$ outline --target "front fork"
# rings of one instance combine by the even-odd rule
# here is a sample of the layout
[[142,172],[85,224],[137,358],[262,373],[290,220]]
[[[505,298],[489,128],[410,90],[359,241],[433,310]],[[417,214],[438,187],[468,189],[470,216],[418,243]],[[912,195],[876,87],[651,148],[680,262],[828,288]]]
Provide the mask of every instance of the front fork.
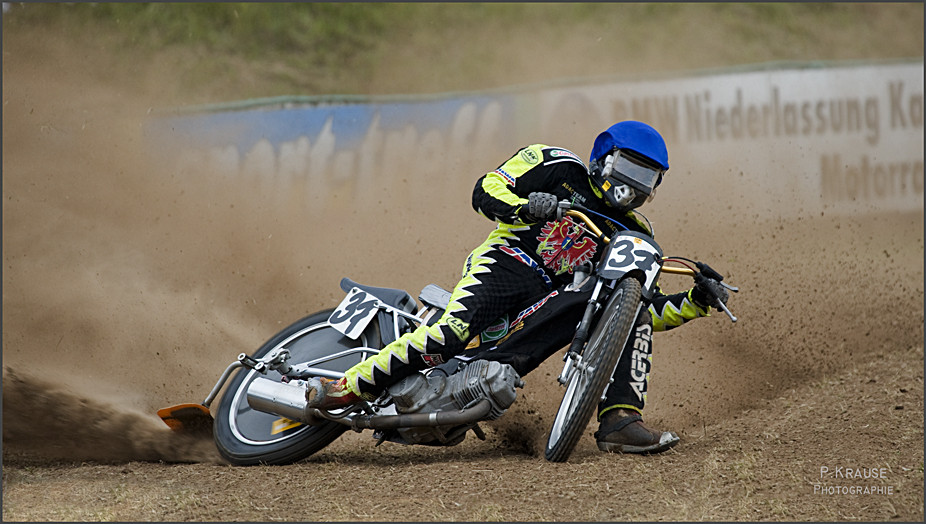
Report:
[[[565,363],[563,370],[557,379],[560,384],[567,385],[576,373],[587,376],[595,370],[583,360],[583,351],[589,337],[594,317],[602,307],[599,299],[604,283],[599,277],[593,276],[596,280],[592,294],[588,301],[584,314],[571,344],[563,359]],[[645,306],[642,301],[637,308],[635,319],[639,317],[641,309]],[[608,386],[612,383],[614,370],[611,370]],[[604,387],[601,399],[603,400],[609,387]],[[617,282],[610,282],[610,287],[616,287]],[[615,363],[615,370],[620,360],[620,355]],[[621,345],[621,351],[623,351],[626,341]]]
[[[566,385],[569,381],[574,373],[579,369],[585,370],[582,361],[581,353],[589,337],[593,320],[596,314],[602,307],[599,299],[604,283],[600,277],[593,275],[589,278],[595,279],[594,288],[588,302],[581,320],[568,350],[564,357],[565,366],[557,380],[561,384]],[[580,279],[577,275],[576,280]]]

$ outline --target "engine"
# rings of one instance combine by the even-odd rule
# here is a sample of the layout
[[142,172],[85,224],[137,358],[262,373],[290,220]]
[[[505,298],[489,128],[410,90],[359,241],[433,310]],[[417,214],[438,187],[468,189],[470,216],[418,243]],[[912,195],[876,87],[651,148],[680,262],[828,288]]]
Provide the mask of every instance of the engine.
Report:
[[[482,399],[488,399],[492,407],[485,420],[494,420],[500,417],[516,399],[516,388],[524,387],[524,382],[510,365],[491,361],[479,360],[465,364],[449,377],[443,370],[436,368],[427,374],[417,373],[387,388],[393,400],[396,412],[400,414],[424,412],[460,410]],[[389,434],[378,434],[379,438],[405,444],[455,445],[462,441],[468,429],[476,429],[474,425],[400,428]]]

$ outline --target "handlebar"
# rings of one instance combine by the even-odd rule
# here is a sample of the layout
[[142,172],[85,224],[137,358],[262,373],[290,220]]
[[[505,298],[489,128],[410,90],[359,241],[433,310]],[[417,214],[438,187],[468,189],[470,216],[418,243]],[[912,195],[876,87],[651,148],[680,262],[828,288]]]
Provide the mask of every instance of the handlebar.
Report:
[[610,243],[610,238],[606,236],[603,232],[590,218],[580,211],[573,209],[567,209],[561,215],[578,218],[584,222],[588,229],[606,243]]
[[[588,229],[597,236],[605,243],[610,243],[610,238],[585,214],[575,209],[567,209],[561,214],[565,216],[577,218],[583,221]],[[663,267],[662,272],[674,274],[678,274],[693,277],[698,273],[690,268],[668,267]]]
[[[733,292],[738,292],[739,288],[723,283],[723,276],[702,262],[693,262],[698,269],[697,271],[689,267],[683,267],[665,266],[665,262],[670,261],[679,262],[676,258],[663,257],[661,273],[675,274],[689,276],[697,281],[703,278],[713,279],[725,288]],[[557,212],[557,219],[568,217],[576,218],[582,221],[589,231],[598,237],[606,244],[610,243],[610,238],[583,212],[592,212],[583,206],[564,200],[559,202]],[[718,296],[714,295],[715,301],[719,308],[723,310],[734,323],[738,320]]]

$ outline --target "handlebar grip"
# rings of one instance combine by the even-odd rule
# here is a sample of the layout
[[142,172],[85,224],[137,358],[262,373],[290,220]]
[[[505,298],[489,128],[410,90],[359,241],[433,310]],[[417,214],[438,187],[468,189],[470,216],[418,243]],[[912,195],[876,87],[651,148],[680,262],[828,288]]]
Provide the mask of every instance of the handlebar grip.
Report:
[[[701,282],[708,279],[712,279],[720,282],[723,277],[704,263],[696,263],[701,272],[696,274],[694,278],[696,285]],[[735,323],[738,319],[732,313],[725,304],[710,286],[706,286],[706,292],[712,296],[715,302],[712,306],[720,309]],[[722,286],[730,289],[735,292],[739,289],[721,283]]]
[[[718,280],[710,276],[702,270],[702,272],[695,274],[693,278],[696,286],[708,280]],[[709,286],[705,286],[701,288],[701,289],[711,296],[714,300],[715,304],[710,305],[716,307],[716,304],[722,303],[719,296],[715,291],[713,287]]]
[[556,217],[558,220],[564,218],[570,210],[581,211],[579,212],[586,210],[582,205],[576,204],[564,199],[559,201],[557,206]]
[[696,265],[699,270],[705,277],[718,281],[718,282],[723,281],[724,277],[717,272],[711,268],[706,263],[700,262],[696,262]]

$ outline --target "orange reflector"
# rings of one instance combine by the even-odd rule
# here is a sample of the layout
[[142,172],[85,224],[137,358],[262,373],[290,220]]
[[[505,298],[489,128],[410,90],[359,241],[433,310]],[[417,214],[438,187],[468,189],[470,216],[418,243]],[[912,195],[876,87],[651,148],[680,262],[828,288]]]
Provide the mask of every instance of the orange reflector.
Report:
[[158,410],[157,414],[168,427],[175,431],[181,431],[185,432],[211,430],[213,421],[211,414],[208,408],[200,404],[181,404]]

